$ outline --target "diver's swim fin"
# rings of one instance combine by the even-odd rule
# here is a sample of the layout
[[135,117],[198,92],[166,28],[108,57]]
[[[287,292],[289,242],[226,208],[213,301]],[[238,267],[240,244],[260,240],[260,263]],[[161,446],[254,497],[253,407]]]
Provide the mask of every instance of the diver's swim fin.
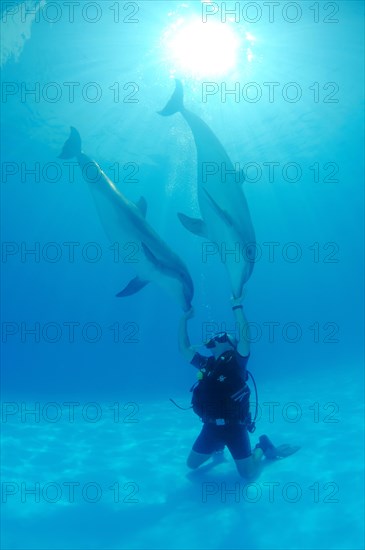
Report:
[[277,456],[276,455],[276,459],[280,459],[285,458],[293,454],[299,450],[300,446],[293,445],[287,444],[282,444],[281,446],[275,447]]
[[295,446],[287,444],[283,444],[277,447],[275,447],[268,437],[269,436],[263,435],[259,437],[259,444],[256,445],[256,448],[261,448],[267,460],[275,460],[285,458],[293,454],[299,450],[301,446]]

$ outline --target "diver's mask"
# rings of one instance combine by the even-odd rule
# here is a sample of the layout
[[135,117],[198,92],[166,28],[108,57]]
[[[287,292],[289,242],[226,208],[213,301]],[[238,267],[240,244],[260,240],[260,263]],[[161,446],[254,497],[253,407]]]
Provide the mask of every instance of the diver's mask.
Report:
[[217,334],[205,344],[206,349],[211,349],[215,347],[216,347],[216,343],[229,343],[233,348],[235,347],[233,343],[226,332],[222,332]]

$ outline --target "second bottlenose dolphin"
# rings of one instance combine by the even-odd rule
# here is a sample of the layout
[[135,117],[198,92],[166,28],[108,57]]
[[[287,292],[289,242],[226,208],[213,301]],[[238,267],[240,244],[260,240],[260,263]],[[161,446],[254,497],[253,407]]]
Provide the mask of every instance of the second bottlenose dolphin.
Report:
[[109,239],[113,242],[132,242],[138,244],[140,253],[137,261],[134,265],[138,274],[117,296],[124,297],[136,293],[152,280],[159,283],[177,298],[184,311],[188,311],[191,307],[191,302],[194,292],[192,280],[184,263],[169,247],[152,228],[145,219],[147,206],[143,197],[136,205],[124,197],[102,170],[97,163],[84,154],[81,149],[81,139],[77,130],[72,126],[70,136],[65,143],[59,158],[66,159],[76,157],[83,174],[83,178],[91,189],[101,221]]
[[224,148],[216,136],[204,121],[196,115],[185,108],[183,101],[183,86],[179,80],[175,80],[176,88],[171,98],[163,110],[158,113],[163,116],[170,116],[179,111],[188,124],[193,134],[197,151],[198,185],[198,200],[202,219],[191,218],[183,214],[179,214],[180,220],[189,231],[206,238],[217,246],[228,271],[233,294],[236,298],[242,295],[243,287],[251,275],[254,266],[255,246],[255,234],[246,199],[234,168]]

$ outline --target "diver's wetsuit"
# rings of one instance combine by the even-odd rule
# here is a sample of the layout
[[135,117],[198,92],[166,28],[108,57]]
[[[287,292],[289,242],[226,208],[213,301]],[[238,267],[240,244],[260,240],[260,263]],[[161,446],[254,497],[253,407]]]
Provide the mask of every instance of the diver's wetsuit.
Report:
[[[247,428],[244,422],[238,419],[234,420],[225,417],[227,423],[223,425],[217,425],[214,420],[222,415],[213,414],[211,417],[207,416],[202,418],[204,425],[192,448],[196,452],[206,454],[211,454],[227,446],[233,458],[237,460],[249,457],[251,454],[251,448]],[[229,377],[229,371],[233,368],[239,374],[240,382],[240,387],[234,388],[237,390],[248,391],[246,384],[247,375],[246,368],[249,356],[243,357],[236,351],[230,353],[230,362],[224,364],[222,372],[227,368],[227,380]],[[219,362],[225,359],[226,351],[217,360],[213,357],[206,357],[198,353],[194,355],[191,364],[201,370],[210,371],[215,368]],[[224,375],[221,383],[225,383]]]

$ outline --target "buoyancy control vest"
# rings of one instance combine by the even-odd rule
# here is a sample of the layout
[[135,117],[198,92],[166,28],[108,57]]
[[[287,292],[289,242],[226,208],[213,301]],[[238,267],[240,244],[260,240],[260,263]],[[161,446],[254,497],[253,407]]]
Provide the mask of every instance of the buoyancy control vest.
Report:
[[245,421],[249,414],[249,406],[250,390],[246,382],[248,378],[247,370],[239,363],[236,350],[230,350],[223,353],[219,358],[215,359],[213,357],[207,358],[204,366],[200,369],[198,374],[199,380],[191,389],[192,393],[192,406],[195,413],[205,422],[218,419],[223,419],[230,422],[241,422]]

